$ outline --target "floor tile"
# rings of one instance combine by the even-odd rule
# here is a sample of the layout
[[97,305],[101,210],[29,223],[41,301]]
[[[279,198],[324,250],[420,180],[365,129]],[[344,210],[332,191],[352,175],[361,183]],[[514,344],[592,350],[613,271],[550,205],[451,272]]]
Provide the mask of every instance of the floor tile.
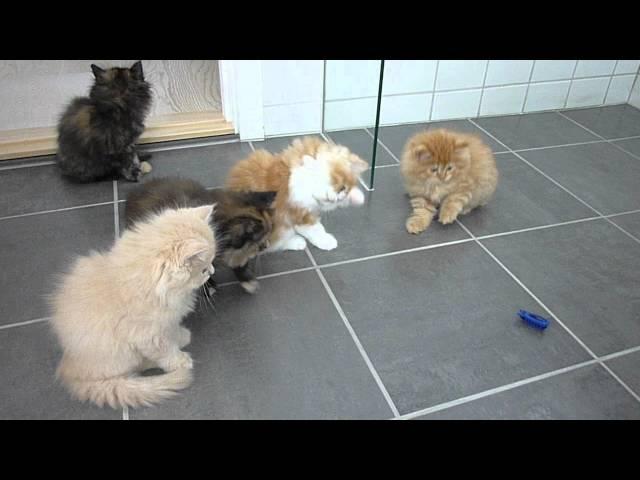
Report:
[[248,298],[237,285],[222,288],[216,296],[216,311],[193,316],[187,324],[192,332],[192,344],[187,349],[192,353],[195,363],[195,382],[181,396],[160,407],[130,411],[131,419],[167,418],[172,419],[384,419],[393,417],[391,411],[347,330],[314,271],[262,280],[260,294]]
[[[345,146],[358,155],[370,165],[372,165],[373,147],[373,137],[363,129],[351,130],[330,132],[326,132],[327,136],[336,143]],[[393,165],[399,163],[379,144],[376,150],[376,166],[387,165]]]
[[542,332],[525,325],[516,314],[519,309],[538,311],[537,305],[475,242],[326,268],[323,272],[345,313],[400,412],[404,414],[570,365],[591,358],[562,328],[552,327]]
[[640,161],[606,143],[598,143],[524,152],[520,153],[524,158],[593,207],[604,214],[618,213],[640,208]]
[[639,351],[612,359],[605,362],[608,367],[612,369],[614,373],[620,377],[622,381],[626,383],[636,394],[640,395],[640,368],[638,368],[640,364],[640,353]]
[[[598,355],[604,355],[640,345],[640,291],[637,287],[640,283],[640,245],[604,220],[603,219],[483,240],[484,245],[511,271],[589,347]],[[549,328],[560,329],[559,325],[552,324]]]
[[595,216],[594,212],[513,155],[509,153],[495,155],[500,177],[494,198],[486,206],[478,208],[466,215],[458,218],[476,236],[491,234],[557,223]]
[[97,250],[110,247],[114,240],[114,218],[113,205],[108,205],[23,217],[0,220],[0,266],[0,324],[14,323],[49,316],[45,298],[54,288],[55,275],[67,271],[76,255],[85,254],[92,250]]
[[600,365],[592,365],[468,403],[420,417],[421,420],[477,420],[482,419],[505,420],[607,420],[640,419],[640,404],[610,375]]
[[494,117],[485,117],[475,120],[479,125],[513,150],[560,145],[597,140],[599,139],[569,120],[554,112]]
[[617,105],[603,107],[564,111],[563,114],[599,135],[608,139],[640,135],[640,110],[630,105]]
[[55,378],[55,370],[61,357],[61,350],[47,323],[43,322],[0,330],[0,384],[2,384],[2,401],[0,401],[0,419],[50,420],[109,419],[116,420],[122,418],[122,411],[99,407],[73,399],[67,391]]
[[640,212],[638,213],[629,214],[612,217],[609,219],[624,229],[631,234],[635,236],[640,239]]
[[640,157],[640,138],[636,138],[635,139],[631,139],[616,141],[612,143],[619,146],[636,157]]
[[24,214],[112,201],[113,197],[113,182],[111,181],[83,184],[71,182],[61,175],[56,165],[41,166],[6,170],[0,170],[0,192],[2,192],[2,198],[0,202],[0,217]]

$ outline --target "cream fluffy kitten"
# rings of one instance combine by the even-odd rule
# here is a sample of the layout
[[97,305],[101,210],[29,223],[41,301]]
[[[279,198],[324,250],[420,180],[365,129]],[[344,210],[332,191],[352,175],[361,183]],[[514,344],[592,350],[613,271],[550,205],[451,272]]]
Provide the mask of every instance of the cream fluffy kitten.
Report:
[[[180,349],[190,343],[190,332],[179,323],[195,306],[195,293],[213,274],[212,262],[216,252],[215,234],[209,224],[214,206],[166,210],[141,221],[123,234],[110,251],[103,253],[94,252],[77,260],[52,297],[52,327],[63,348],[63,355],[56,374],[76,398],[102,406],[106,403],[112,407],[151,405],[171,396],[191,383],[192,358]],[[165,375],[141,376],[136,374],[155,365],[165,371]]]
[[416,234],[427,229],[439,207],[439,221],[443,224],[453,223],[460,214],[466,214],[476,207],[485,205],[494,194],[498,180],[498,173],[491,149],[477,136],[443,129],[422,131],[410,138],[405,147],[401,161],[401,169],[405,182],[405,186],[411,200],[412,212],[406,222],[406,228],[409,233]]

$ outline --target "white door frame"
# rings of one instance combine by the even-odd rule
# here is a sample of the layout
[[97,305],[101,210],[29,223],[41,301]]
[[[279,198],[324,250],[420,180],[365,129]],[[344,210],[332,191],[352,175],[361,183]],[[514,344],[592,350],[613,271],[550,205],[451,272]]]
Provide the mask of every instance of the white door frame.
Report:
[[219,60],[221,93],[223,112],[226,120],[232,123],[241,140],[264,140],[263,99],[262,70],[262,60]]

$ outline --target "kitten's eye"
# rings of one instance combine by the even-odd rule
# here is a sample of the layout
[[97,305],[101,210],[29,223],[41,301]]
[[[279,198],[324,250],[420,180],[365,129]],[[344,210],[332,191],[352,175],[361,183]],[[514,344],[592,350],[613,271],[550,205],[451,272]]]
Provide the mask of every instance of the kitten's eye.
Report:
[[451,171],[453,168],[454,167],[450,165],[447,167],[447,171]]
[[202,274],[204,275],[208,273],[208,268],[206,268],[202,270]]
[[347,188],[345,187],[347,186],[343,186],[338,192],[339,193],[346,193]]
[[434,173],[438,171],[438,167],[432,167],[431,170],[431,172],[435,172]]

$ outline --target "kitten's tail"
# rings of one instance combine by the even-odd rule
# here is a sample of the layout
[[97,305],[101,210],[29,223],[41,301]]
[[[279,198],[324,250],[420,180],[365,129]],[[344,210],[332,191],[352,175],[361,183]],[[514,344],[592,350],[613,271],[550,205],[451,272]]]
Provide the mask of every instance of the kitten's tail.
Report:
[[177,391],[189,386],[193,378],[191,368],[181,368],[162,375],[150,376],[136,376],[118,377],[102,380],[63,379],[75,397],[82,401],[90,401],[101,407],[107,404],[115,409],[126,406],[131,407],[150,406],[177,395]]

